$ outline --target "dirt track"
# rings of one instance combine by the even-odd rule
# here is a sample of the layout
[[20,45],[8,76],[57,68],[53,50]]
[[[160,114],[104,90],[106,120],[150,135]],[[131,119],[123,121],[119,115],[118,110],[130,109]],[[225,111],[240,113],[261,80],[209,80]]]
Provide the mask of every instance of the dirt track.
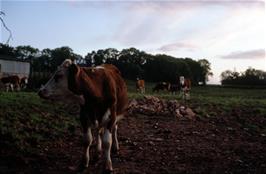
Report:
[[[265,119],[257,117],[252,117],[252,119],[240,119],[237,114],[232,113],[232,116],[221,116],[218,118],[198,118],[194,121],[188,120],[177,120],[172,117],[152,116],[136,115],[128,117],[120,122],[119,136],[120,144],[120,154],[112,156],[113,161],[114,173],[120,174],[129,173],[141,174],[144,173],[233,173],[266,173],[266,151],[265,146],[266,140],[266,136],[244,126],[250,124],[255,125],[259,127],[265,125]],[[5,161],[6,168],[0,170],[9,173],[75,173],[68,168],[79,163],[81,152],[81,136],[78,129],[76,131],[78,136],[70,136],[66,139],[40,146],[40,151],[39,155],[19,157],[13,152],[5,152],[6,156]],[[95,162],[93,159],[87,173],[101,173],[102,161]],[[16,165],[10,163],[15,159]],[[93,148],[91,153],[94,154]]]

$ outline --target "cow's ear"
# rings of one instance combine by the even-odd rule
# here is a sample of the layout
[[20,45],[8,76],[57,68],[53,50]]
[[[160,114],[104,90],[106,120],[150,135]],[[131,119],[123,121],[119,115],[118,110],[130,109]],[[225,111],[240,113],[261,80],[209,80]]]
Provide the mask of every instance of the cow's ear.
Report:
[[74,63],[72,61],[71,59],[66,59],[62,64],[63,67],[67,68]]
[[71,75],[76,76],[79,72],[79,67],[75,64],[71,64],[68,68],[68,73]]
[[68,68],[68,86],[69,90],[76,94],[80,94],[79,87],[79,83],[77,83],[77,79],[79,75],[80,70],[78,66],[74,64],[71,64]]

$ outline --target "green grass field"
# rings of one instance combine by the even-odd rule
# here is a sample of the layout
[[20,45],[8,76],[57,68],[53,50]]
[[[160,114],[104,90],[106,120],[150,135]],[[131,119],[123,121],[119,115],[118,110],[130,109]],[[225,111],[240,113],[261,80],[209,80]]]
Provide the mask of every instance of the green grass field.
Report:
[[[62,104],[56,104],[52,102],[43,100],[38,97],[36,93],[32,92],[14,92],[12,93],[0,92],[0,130],[2,143],[11,143],[20,149],[26,151],[38,144],[40,142],[54,139],[59,137],[67,132],[75,132],[75,129],[79,126],[77,117],[70,114],[66,111]],[[241,113],[248,112],[251,117],[254,114],[262,117],[266,116],[266,89],[237,89],[225,88],[214,86],[208,86],[204,87],[193,87],[191,91],[191,98],[186,104],[195,111],[199,117],[218,117],[224,115],[229,114],[236,109],[241,111]],[[146,83],[146,95],[153,95],[165,99],[174,99],[182,102],[180,95],[173,95],[167,92],[156,93],[152,93],[152,87],[155,85],[151,83]],[[136,92],[135,89],[135,83],[131,81],[127,81],[129,94],[128,93],[130,99],[143,97],[143,95]]]
[[[266,116],[266,89],[246,89],[228,88],[224,88],[220,86],[200,86],[198,87],[192,87],[190,95],[190,100],[186,102],[188,105],[197,109],[198,113],[204,114],[201,116],[207,116],[214,113],[212,108],[215,107],[218,111],[217,113],[229,111],[235,108],[239,108],[243,109],[248,108],[254,110],[254,112],[261,114],[262,116]],[[146,91],[145,95],[151,95],[159,97],[165,99],[174,99],[179,101],[182,103],[184,102],[180,94],[174,95],[168,92],[164,91],[157,93],[153,93],[152,90],[155,84],[151,83],[146,83]],[[128,86],[129,96],[131,98],[140,98],[144,95],[136,92],[135,87],[135,83],[131,81],[127,82]]]

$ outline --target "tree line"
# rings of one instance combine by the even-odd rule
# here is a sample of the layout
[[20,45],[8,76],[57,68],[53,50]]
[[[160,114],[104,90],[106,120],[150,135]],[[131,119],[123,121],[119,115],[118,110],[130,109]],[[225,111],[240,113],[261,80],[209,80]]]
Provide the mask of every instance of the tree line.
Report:
[[42,50],[28,46],[20,46],[14,47],[0,43],[0,54],[18,58],[19,59],[27,60],[31,62],[31,71],[34,72],[51,73],[55,71],[57,67],[67,58],[71,59],[81,66],[96,66],[105,63],[112,64],[118,67],[121,72],[123,77],[130,80],[134,80],[138,77],[147,81],[154,82],[165,81],[173,83],[177,83],[179,76],[191,79],[193,85],[198,85],[199,83],[206,84],[208,77],[212,75],[210,63],[206,59],[194,60],[191,58],[178,58],[163,54],[159,54],[153,55],[137,49],[135,48],[128,48],[120,51],[114,48],[101,49],[89,52],[84,57],[78,54],[74,53],[70,47],[64,46],[59,48],[51,49],[47,48]]
[[239,85],[258,86],[266,86],[266,72],[249,67],[248,69],[243,72],[239,72],[235,71],[227,70],[221,73],[221,81],[222,85]]

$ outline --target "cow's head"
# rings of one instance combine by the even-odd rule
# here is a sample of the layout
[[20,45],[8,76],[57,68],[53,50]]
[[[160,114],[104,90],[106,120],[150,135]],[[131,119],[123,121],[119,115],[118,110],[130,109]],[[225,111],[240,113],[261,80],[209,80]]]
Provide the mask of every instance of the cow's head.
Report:
[[[71,79],[74,79],[74,77],[77,73],[78,70],[79,72],[79,68],[78,66],[73,64],[73,63],[70,59],[66,59],[58,68],[51,78],[50,79],[45,85],[41,87],[38,93],[38,94],[41,98],[55,100],[62,100],[72,98],[76,95],[71,91],[69,90],[71,89],[69,85]],[[82,101],[77,101],[80,103],[82,103]]]

